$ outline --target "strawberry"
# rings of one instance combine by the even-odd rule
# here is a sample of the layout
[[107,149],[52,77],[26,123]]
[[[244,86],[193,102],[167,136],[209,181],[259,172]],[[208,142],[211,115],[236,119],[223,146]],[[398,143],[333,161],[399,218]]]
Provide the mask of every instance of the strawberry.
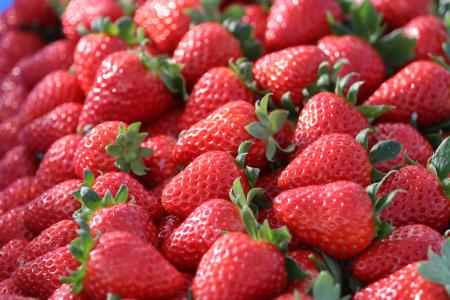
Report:
[[146,1],[142,6],[138,8],[135,14],[134,19],[138,26],[143,27],[154,45],[163,53],[172,53],[176,48],[178,43],[185,33],[188,31],[191,20],[189,16],[185,15],[185,10],[189,8],[194,8],[199,4],[199,0],[157,0],[155,1]]
[[239,211],[235,205],[229,201],[221,199],[214,199],[203,203],[194,210],[170,235],[164,242],[161,252],[173,265],[180,269],[192,271],[196,269],[202,257],[208,250],[215,241],[221,237],[223,232],[240,232],[244,231],[244,226],[241,220]]
[[30,92],[26,100],[23,104],[19,113],[20,118],[23,123],[26,124],[37,118],[46,114],[61,104],[71,102],[76,103],[80,103],[83,101],[84,97],[82,92],[78,85],[76,78],[67,71],[59,70],[50,73],[43,78]]
[[18,238],[10,241],[6,244],[0,249],[0,281],[4,280],[10,277],[10,276],[19,266],[19,262],[18,257],[26,246],[27,246],[28,242],[27,240],[22,238]]
[[294,291],[295,292],[290,292],[279,296],[273,299],[276,300],[299,300],[297,299],[306,300],[312,300],[314,299],[307,294],[302,292]]
[[[22,296],[21,299],[13,298],[16,297],[11,295],[18,295],[22,292],[21,291],[14,283],[12,278],[11,278],[0,281],[0,295],[2,299],[9,300],[23,300]],[[24,299],[28,299],[30,298],[26,298]],[[16,296],[19,297],[21,296]]]
[[265,35],[265,42],[268,49],[277,50],[293,46],[309,44],[314,43],[323,36],[329,34],[331,30],[327,22],[327,13],[331,14],[335,19],[340,20],[343,16],[340,6],[337,2],[330,0],[319,0],[321,1],[307,0],[296,1],[290,0],[276,0],[271,8],[267,21],[267,29]]
[[182,219],[173,215],[167,215],[162,217],[158,224],[158,249],[160,249],[164,242],[172,233],[183,221]]
[[33,187],[34,181],[34,177],[26,176],[28,177],[23,177],[16,180],[2,190],[0,192],[0,213],[3,213],[9,210],[27,203],[36,196],[36,192]]
[[110,0],[102,0],[98,1],[94,0],[75,0],[69,2],[62,16],[62,25],[64,33],[69,40],[78,40],[80,37],[79,29],[85,31],[89,30],[91,24],[98,16],[108,17],[114,21],[124,14],[124,10],[118,1]]
[[66,180],[76,178],[74,167],[74,163],[73,163],[75,151],[82,137],[78,135],[72,134],[63,137],[54,142],[48,149],[41,161],[35,176],[35,184],[34,188],[40,192],[43,192],[55,185]]
[[319,274],[319,269],[315,262],[311,257],[313,256],[317,259],[317,253],[313,251],[305,249],[296,249],[298,250],[289,251],[288,254],[291,258],[295,260],[302,269],[302,270],[306,272],[310,275],[309,279],[291,281],[288,286],[289,290],[295,289],[295,290],[307,292],[313,285],[314,282],[317,278]]
[[70,218],[75,211],[80,208],[80,204],[71,193],[77,190],[82,181],[73,179],[75,180],[68,180],[54,186],[34,199],[26,206],[24,214],[24,220],[27,228],[35,234],[38,234],[50,226],[62,220]]
[[16,270],[12,275],[13,280],[15,285],[19,287],[23,295],[29,296],[33,296],[41,298],[47,298],[60,286],[60,277],[68,275],[70,271],[74,270],[78,267],[79,262],[75,260],[67,247],[60,247],[39,257],[32,261],[28,262],[23,266]]
[[16,115],[19,111],[21,106],[26,100],[28,90],[25,85],[15,80],[12,76],[8,75],[6,79],[1,83],[0,90],[0,95],[2,100],[0,102],[0,120],[5,120]]
[[421,225],[408,225],[395,229],[393,233],[386,238],[376,242],[363,252],[354,262],[352,269],[357,279],[365,283],[370,283],[385,277],[391,274],[409,264],[418,261],[423,260],[427,258],[428,249],[439,252],[443,243],[443,239],[440,233],[427,226]]
[[379,120],[384,121],[408,122],[414,112],[418,114],[418,123],[421,125],[429,125],[438,123],[447,119],[450,114],[450,73],[443,67],[433,62],[420,60],[410,64],[382,84],[377,90],[365,103],[368,105],[392,105],[396,108],[384,114]]
[[[236,178],[244,176],[244,172],[237,164],[232,156],[228,153],[220,151],[210,151],[199,156],[194,160],[182,171],[171,180],[165,187],[161,199],[162,204],[166,211],[177,216],[184,218],[188,217],[199,205],[211,199],[226,199],[233,182]],[[198,187],[201,187],[201,194]]]
[[246,4],[248,5],[243,5],[243,9],[245,14],[242,18],[242,22],[251,25],[255,39],[263,43],[265,39],[265,33],[267,25],[268,12],[264,9],[262,5],[256,4]]
[[53,25],[57,24],[58,20],[54,10],[53,9],[51,2],[44,0],[38,0],[30,2],[26,0],[14,0],[14,7],[18,21],[23,25],[27,25],[38,24],[43,26],[46,25]]
[[43,45],[43,41],[36,35],[32,33],[23,32],[16,30],[10,30],[0,37],[0,43],[0,82],[4,78],[19,60],[27,56],[31,55],[35,52],[39,50]]
[[18,144],[17,137],[21,124],[19,116],[13,116],[3,120],[0,124],[0,138],[3,142],[0,145],[0,156],[3,156],[7,151],[11,149]]
[[59,288],[55,290],[51,296],[50,295],[49,300],[86,300],[86,298],[81,294],[74,294],[71,292],[72,288],[72,286],[67,284],[62,284]]
[[417,40],[415,51],[417,59],[428,59],[430,55],[444,56],[442,46],[448,39],[448,35],[446,29],[442,20],[432,15],[425,15],[414,18],[403,27],[405,35],[406,35]]
[[1,247],[11,240],[18,238],[32,239],[32,234],[26,227],[24,221],[24,216],[25,206],[20,206],[0,215],[0,247]]
[[36,169],[36,163],[35,158],[30,150],[23,146],[21,145],[15,147],[10,150],[1,158],[0,163],[0,189],[4,188],[17,179],[27,176],[32,176]]
[[77,103],[65,103],[60,105],[48,113],[34,120],[24,127],[19,134],[19,141],[30,148],[31,150],[38,151],[45,151],[57,140],[65,136],[76,132],[78,121],[78,117],[82,110],[82,105]]
[[148,133],[150,137],[160,135],[164,135],[171,136],[177,138],[182,129],[180,127],[181,110],[175,108],[164,115],[160,118],[151,122],[144,126],[143,131]]
[[327,56],[317,46],[297,46],[270,53],[263,56],[254,63],[253,70],[254,76],[259,87],[263,90],[267,90],[273,93],[275,104],[281,104],[281,98],[285,93],[290,92],[293,103],[298,106],[302,103],[303,99],[302,90],[317,80],[317,70],[320,64],[327,60]]

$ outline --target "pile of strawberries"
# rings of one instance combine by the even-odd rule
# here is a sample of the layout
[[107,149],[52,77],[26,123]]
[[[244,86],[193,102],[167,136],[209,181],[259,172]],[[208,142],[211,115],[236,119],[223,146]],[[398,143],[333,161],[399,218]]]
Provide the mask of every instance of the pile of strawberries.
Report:
[[0,17],[0,300],[41,299],[102,300],[106,299],[285,300],[450,300],[450,286],[450,102],[450,2],[446,0],[255,0],[16,0]]

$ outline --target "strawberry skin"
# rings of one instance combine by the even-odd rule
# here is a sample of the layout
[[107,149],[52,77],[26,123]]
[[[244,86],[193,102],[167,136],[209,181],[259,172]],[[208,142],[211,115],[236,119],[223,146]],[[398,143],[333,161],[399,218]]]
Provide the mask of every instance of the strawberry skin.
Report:
[[161,52],[171,54],[176,48],[178,43],[186,32],[189,30],[189,26],[192,20],[189,16],[185,15],[185,9],[194,8],[199,4],[199,0],[156,0],[154,1],[146,1],[136,12],[134,18],[137,25],[144,28],[148,37],[150,38],[152,42]]
[[[13,295],[20,295],[21,291],[14,283],[13,279],[9,278],[0,282],[0,296],[5,300],[24,300],[23,297],[19,296],[10,296]],[[30,298],[26,298],[24,299],[28,299]],[[16,298],[19,297],[21,298]]]
[[157,226],[158,226],[158,248],[159,250],[162,246],[164,242],[172,233],[183,221],[184,220],[180,218],[173,215],[166,215],[161,218]]
[[258,4],[246,4],[248,5],[243,5],[243,9],[245,14],[242,18],[242,22],[251,25],[253,29],[254,38],[261,42],[264,42],[265,38],[265,30],[266,32],[268,14],[266,10],[262,6]]
[[425,15],[414,18],[403,27],[403,30],[406,36],[416,39],[417,43],[415,49],[416,59],[429,59],[429,54],[445,57],[443,52],[442,45],[447,41],[448,37],[443,21],[435,16],[429,15]]
[[72,289],[72,286],[67,284],[62,284],[59,288],[55,290],[51,296],[50,295],[49,300],[87,300],[86,297],[85,298],[83,294],[77,294],[71,293]]
[[0,96],[2,100],[0,103],[0,120],[7,120],[5,119],[15,116],[19,112],[22,105],[26,100],[27,95],[28,91],[27,87],[13,76],[8,75],[6,79],[5,78],[1,84],[0,91]]
[[270,53],[257,60],[253,67],[253,71],[255,79],[261,89],[269,91],[273,93],[273,97],[276,104],[280,104],[280,100],[283,94],[287,92],[291,93],[292,100],[295,105],[300,106],[303,100],[302,90],[309,84],[317,81],[317,71],[320,64],[327,60],[327,56],[317,46],[297,46]]
[[312,297],[305,293],[297,291],[297,294],[298,296],[292,292],[281,295],[273,299],[276,300],[298,300],[298,298],[299,296],[301,300],[314,300]]
[[11,240],[18,238],[32,239],[32,234],[25,225],[24,220],[24,216],[25,206],[20,206],[0,215],[0,247],[1,247]]
[[232,202],[221,199],[215,199],[206,202],[197,207],[172,233],[164,242],[161,252],[173,265],[180,269],[194,271],[197,267],[202,257],[208,250],[215,241],[221,237],[223,232],[244,232],[244,227],[238,209]]
[[30,25],[38,23],[40,25],[56,25],[58,21],[57,17],[53,8],[51,2],[44,0],[36,0],[31,2],[26,0],[14,0],[14,7],[18,21],[18,22],[22,24]]
[[67,71],[63,70],[58,70],[47,75],[31,90],[22,106],[19,114],[21,121],[25,124],[30,122],[35,119],[44,115],[63,103],[67,103],[71,102],[76,103],[82,103],[84,96],[82,91],[79,87],[76,78]]
[[175,108],[168,112],[160,118],[149,123],[142,128],[142,132],[148,132],[150,137],[160,135],[164,135],[171,136],[177,138],[182,129],[180,125],[181,120],[180,119],[182,113],[180,109]]
[[327,20],[327,13],[331,13],[336,20],[341,20],[343,17],[339,4],[331,0],[301,0],[297,1],[291,0],[275,0],[270,10],[267,22],[267,29],[265,34],[266,44],[268,49],[276,50],[298,45],[313,44],[324,35],[329,34],[331,30]]
[[82,105],[78,103],[65,103],[60,105],[48,113],[34,120],[23,128],[19,135],[19,141],[34,151],[46,151],[52,144],[52,143],[65,136],[76,132],[78,122],[78,118],[82,110]]
[[36,163],[35,158],[32,152],[24,146],[20,145],[10,150],[1,158],[0,163],[0,189],[4,188],[17,179],[27,176],[31,176],[35,173],[36,167]]
[[97,70],[103,60],[110,54],[127,49],[127,45],[122,38],[118,37],[109,36],[105,34],[97,33],[92,33],[81,37],[77,44],[74,53],[74,66],[76,75],[79,85],[86,95],[87,94],[95,80]]
[[358,81],[364,81],[364,83],[361,87],[358,95],[360,99],[367,99],[383,82],[385,78],[386,68],[380,56],[370,44],[363,39],[356,36],[349,35],[343,36],[337,36],[332,35],[321,38],[318,42],[318,46],[328,57],[329,61],[333,64],[342,59],[347,59],[350,63],[343,65],[338,77],[343,77],[348,74],[353,72],[357,73],[350,80],[348,86]]
[[294,159],[282,172],[278,180],[278,184],[281,189],[285,190],[303,186],[324,184],[342,180],[352,181],[366,187],[371,183],[371,165],[367,151],[351,136],[346,134],[329,134],[321,137],[311,144]]
[[97,70],[96,79],[91,88],[86,98],[79,122],[82,127],[89,124],[96,125],[102,122],[110,120],[118,120],[126,122],[149,120],[157,118],[169,109],[172,104],[172,94],[158,77],[147,69],[136,54],[130,51],[121,51],[112,54],[105,59]]
[[23,177],[16,180],[6,187],[0,191],[0,213],[3,213],[9,210],[27,203],[36,195],[36,191],[33,186],[34,184],[34,178],[29,176]]
[[166,211],[177,216],[185,218],[201,204],[211,199],[227,199],[229,191],[232,186],[234,180],[239,177],[245,178],[244,172],[239,168],[234,159],[229,153],[220,151],[211,151],[203,154],[198,157],[168,183],[164,189],[161,199],[162,204]]
[[311,279],[297,280],[291,281],[288,286],[288,290],[294,290],[308,292],[313,285],[315,280],[319,274],[319,269],[313,259],[311,259],[311,255],[313,255],[320,260],[320,256],[315,252],[310,250],[304,249],[298,249],[296,250],[288,252],[288,256],[295,260],[302,269],[303,270],[310,275]]
[[182,289],[184,282],[183,276],[171,265],[165,260],[153,246],[125,232],[113,232],[105,234],[101,237],[94,249],[90,254],[87,270],[87,275],[84,282],[86,294],[92,299],[105,299],[108,292],[118,295],[124,298],[152,299],[169,298],[175,295]]
[[431,300],[448,300],[448,295],[445,290],[444,286],[435,284],[428,281],[420,276],[417,270],[418,263],[412,263],[394,273],[389,276],[374,283],[356,293],[353,300],[364,300],[368,299],[375,300],[382,300],[386,299],[395,300],[412,300],[416,299]]
[[218,239],[203,257],[198,268],[193,284],[193,294],[195,299],[227,299],[244,300],[271,299],[282,292],[287,283],[287,275],[285,267],[284,259],[281,253],[274,245],[267,242],[260,242],[253,240],[247,235],[243,233],[230,233]]
[[406,166],[390,176],[385,181],[376,195],[383,196],[394,190],[399,189],[405,191],[396,195],[392,200],[392,204],[381,213],[381,219],[389,222],[395,226],[402,226],[412,224],[423,224],[431,227],[438,231],[442,232],[446,230],[450,216],[450,204],[448,200],[445,196],[438,178],[430,171],[420,166]]
[[428,248],[430,248],[436,253],[440,252],[443,241],[443,239],[439,232],[427,226],[416,224],[418,225],[409,225],[398,228],[385,239],[377,241],[366,250],[355,260],[352,270],[357,279],[367,284],[388,276],[398,270],[411,263],[427,259]]
[[234,71],[226,67],[217,67],[211,69],[207,72],[198,80],[194,86],[189,99],[183,112],[180,121],[180,128],[187,129],[199,121],[205,118],[215,110],[233,100],[242,100],[250,103],[254,103],[255,97],[245,84]]
[[17,115],[8,118],[4,120],[0,123],[0,139],[2,142],[0,145],[0,155],[1,157],[8,151],[18,144],[17,137],[19,130],[20,132],[21,124],[20,119]]
[[330,184],[308,186],[290,190],[282,193],[276,197],[273,205],[276,216],[285,223],[292,232],[297,235],[300,241],[308,245],[319,248],[337,259],[345,259],[350,258],[359,253],[369,245],[373,239],[375,231],[374,212],[373,206],[370,198],[363,187],[355,183],[346,181],[338,181]]
[[439,123],[447,119],[450,114],[450,73],[443,67],[433,62],[420,60],[410,64],[382,84],[375,92],[365,103],[367,105],[394,105],[396,108],[387,112],[380,117],[379,121],[386,121],[409,122],[411,116],[415,111],[418,115],[418,123],[421,125],[429,125]]
[[199,78],[210,69],[214,67],[227,66],[230,59],[237,59],[242,56],[242,50],[237,40],[223,26],[218,23],[202,23],[189,30],[182,38],[174,51],[173,58],[175,62],[184,65],[181,72],[185,79],[188,87],[192,87]]
[[309,145],[323,135],[331,133],[343,133],[348,134],[354,137],[361,131],[369,126],[367,119],[354,107],[347,103],[343,98],[328,92],[322,92],[312,97],[307,103],[300,114],[294,136],[294,142],[298,142],[297,153],[303,150]]
[[4,280],[10,277],[10,276],[19,266],[19,262],[18,258],[23,250],[27,246],[28,242],[27,240],[22,238],[18,238],[10,241],[0,249],[0,281]]

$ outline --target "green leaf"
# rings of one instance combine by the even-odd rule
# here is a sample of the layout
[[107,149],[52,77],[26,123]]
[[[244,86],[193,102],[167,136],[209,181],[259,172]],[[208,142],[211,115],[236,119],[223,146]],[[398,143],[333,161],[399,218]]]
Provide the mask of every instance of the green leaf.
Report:
[[431,158],[430,162],[433,166],[436,171],[438,177],[441,181],[447,178],[450,172],[450,137],[447,137],[441,144],[437,149],[434,154]]
[[263,140],[268,138],[270,134],[269,133],[266,128],[264,128],[259,122],[255,122],[248,125],[244,128],[254,137],[258,139],[263,139]]
[[358,111],[362,113],[369,121],[370,122],[374,120],[386,112],[395,108],[394,106],[385,105],[381,105],[369,106],[362,105],[357,107]]
[[414,39],[405,35],[404,34],[402,29],[397,29],[382,37],[374,46],[384,61],[386,66],[392,67],[401,66],[407,62],[412,60],[415,56],[414,50],[416,46],[417,41]]
[[90,168],[85,168],[83,171],[84,184],[89,187],[92,186],[93,182],[94,182],[95,178],[94,174],[88,169]]
[[434,150],[436,150],[443,141],[444,140],[443,133],[441,130],[439,132],[433,133],[424,134],[425,139],[430,143]]
[[361,145],[367,150],[368,148],[368,137],[369,133],[371,133],[376,132],[371,128],[367,128],[363,130],[356,136],[356,141]]
[[396,141],[392,140],[386,140],[378,143],[372,148],[369,155],[371,163],[379,163],[387,161],[392,159],[396,157],[400,153],[402,149],[402,145]]
[[263,53],[262,48],[259,42],[254,38],[253,29],[250,24],[244,23],[240,20],[232,19],[224,19],[223,22],[223,26],[238,40],[243,51],[244,56],[253,61],[260,57]]
[[434,283],[446,286],[450,286],[450,238],[447,238],[443,244],[440,256],[436,254],[430,249],[428,253],[429,261],[425,262],[419,264],[418,269],[419,274],[424,278]]
[[289,112],[286,110],[280,109],[276,109],[270,113],[268,117],[270,121],[270,130],[272,135],[273,135],[279,132],[284,126],[288,118]]
[[336,283],[330,273],[325,271],[321,271],[318,276],[313,285],[313,295],[315,300],[340,300],[341,289],[340,285]]
[[267,140],[265,152],[266,158],[266,159],[271,162],[274,161],[274,156],[275,158],[277,148],[277,144],[275,140],[271,137]]
[[442,181],[442,185],[444,190],[444,192],[448,199],[450,199],[450,178],[447,178]]
[[363,81],[358,81],[351,85],[348,91],[346,99],[346,102],[353,106],[355,106],[357,102],[357,98],[360,88],[364,83]]
[[285,258],[285,264],[288,275],[289,280],[304,280],[309,279],[312,277],[307,273],[306,273],[292,257],[286,255]]
[[242,6],[234,4],[229,6],[223,11],[222,15],[222,19],[228,19],[239,20],[243,17],[245,16],[245,12],[242,7]]

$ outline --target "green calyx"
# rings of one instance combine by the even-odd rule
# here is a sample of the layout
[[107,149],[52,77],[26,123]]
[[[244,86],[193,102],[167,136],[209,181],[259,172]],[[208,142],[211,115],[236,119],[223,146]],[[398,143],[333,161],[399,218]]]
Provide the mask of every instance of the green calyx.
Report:
[[314,282],[312,290],[312,294],[315,300],[346,300],[350,299],[350,296],[341,297],[341,285],[334,280],[333,276],[329,272],[325,271],[321,271],[318,276]]
[[253,33],[253,28],[248,24],[242,22],[241,20],[245,13],[239,5],[230,5],[222,14],[219,9],[221,2],[220,0],[201,0],[201,5],[200,9],[188,9],[184,12],[193,20],[193,25],[209,22],[215,22],[220,23],[239,41],[245,57],[249,58],[251,60],[256,60],[262,53],[261,45],[255,39]]
[[135,0],[117,0],[118,2],[122,7],[126,15],[131,16],[132,16],[136,9]]
[[70,1],[71,0],[50,0],[50,3],[51,7],[56,15],[60,18],[62,18],[61,17]]
[[[441,1],[441,7],[439,7],[439,11],[443,17],[445,26],[447,31],[447,35],[450,36],[450,2],[448,1]],[[446,62],[445,58],[438,56],[431,56],[434,61],[445,68],[450,72],[450,67]],[[450,39],[446,39],[448,40],[446,42],[442,44],[442,48],[445,56],[446,56],[448,62],[450,59]]]
[[443,188],[445,194],[450,200],[450,178],[448,178],[450,173],[450,137],[446,137],[448,138],[444,139],[428,162],[428,169],[432,171],[439,179]]
[[186,88],[185,80],[181,73],[182,65],[175,63],[168,55],[150,56],[142,47],[138,52],[138,56],[140,57],[141,61],[147,69],[157,75],[164,84],[167,89],[173,93],[181,96],[186,101],[189,97]]
[[359,36],[371,44],[378,52],[383,59],[386,66],[393,68],[393,67],[400,66],[416,57],[414,51],[416,44],[416,40],[406,36],[400,28],[385,35],[386,27],[383,23],[383,16],[376,11],[370,0],[364,0],[361,4],[351,3],[346,3],[346,9],[349,13],[349,17],[347,21],[343,23],[338,23],[331,14],[328,14],[328,20],[334,33],[338,35],[348,35],[350,34]]
[[295,150],[296,144],[293,144],[286,148],[281,147],[274,137],[278,132],[282,130],[287,120],[288,120],[289,112],[283,109],[275,109],[269,113],[268,108],[270,99],[270,95],[266,94],[262,99],[256,102],[255,107],[255,111],[258,121],[252,123],[246,126],[245,128],[249,134],[255,138],[266,142],[266,149],[265,153],[266,159],[270,162],[274,162],[277,150],[279,150],[285,153],[290,153]]
[[252,69],[253,65],[254,64],[246,59],[248,58],[243,57],[236,60],[237,61],[230,60],[229,64],[229,68],[241,79],[250,91],[257,95],[263,95],[267,92],[258,90],[256,81],[254,79]]
[[444,242],[441,251],[440,255],[434,253],[431,247],[428,252],[428,261],[419,263],[418,267],[418,271],[421,277],[436,284],[443,285],[446,290],[448,295],[450,296],[450,238],[447,238]]
[[153,150],[147,147],[142,147],[142,144],[148,135],[147,133],[139,133],[141,123],[137,122],[129,125],[126,130],[123,123],[119,124],[118,134],[116,137],[115,143],[106,146],[106,152],[116,159],[115,164],[122,172],[128,173],[132,172],[139,176],[145,175],[148,169],[144,162],[144,158],[146,158],[153,154]]
[[246,165],[245,161],[248,155],[250,149],[253,144],[253,142],[249,141],[245,141],[239,146],[238,150],[238,154],[235,159],[237,164],[244,172],[249,183],[251,187],[254,187],[260,173],[260,169],[251,167]]

